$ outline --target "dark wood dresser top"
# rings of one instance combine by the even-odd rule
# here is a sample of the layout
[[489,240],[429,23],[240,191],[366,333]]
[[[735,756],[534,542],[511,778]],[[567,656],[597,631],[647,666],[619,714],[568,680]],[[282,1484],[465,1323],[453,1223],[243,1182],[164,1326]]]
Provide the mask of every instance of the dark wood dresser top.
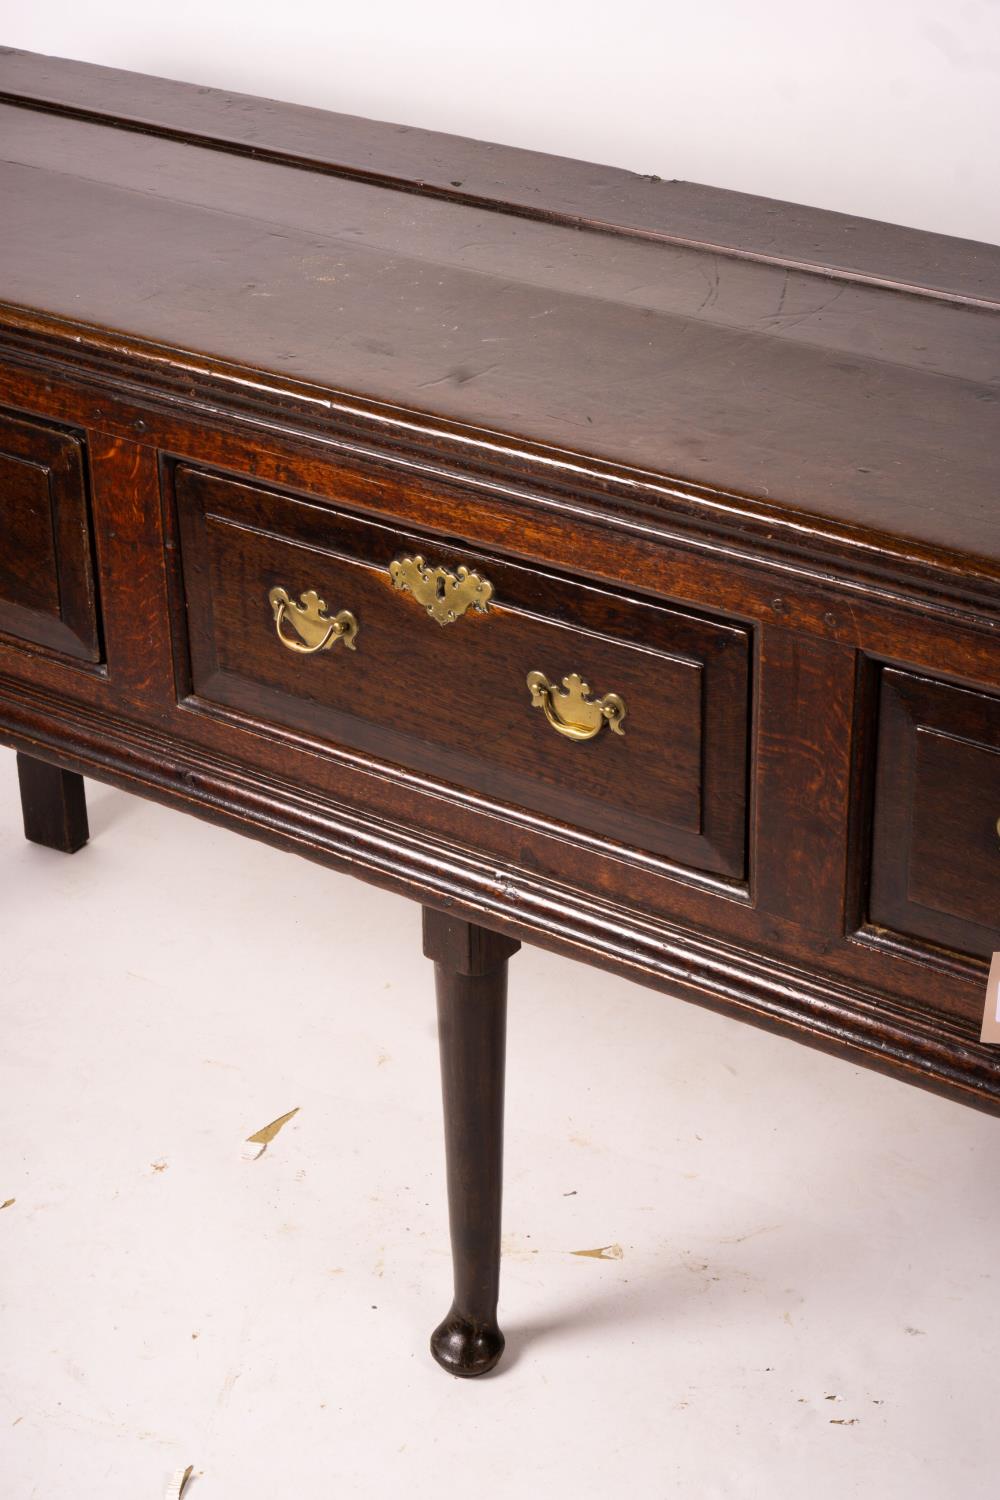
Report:
[[495,456],[506,436],[555,473],[582,461],[596,484],[616,481],[615,506],[630,503],[711,531],[756,528],[770,545],[796,548],[802,536],[848,558],[877,552],[881,572],[923,576],[993,600],[1000,581],[1000,248],[758,198],[8,50],[0,54],[0,326],[15,335],[125,364],[137,378],[169,378],[222,385],[252,403],[258,390],[319,422],[331,403],[346,400],[448,422],[469,442],[488,442]]

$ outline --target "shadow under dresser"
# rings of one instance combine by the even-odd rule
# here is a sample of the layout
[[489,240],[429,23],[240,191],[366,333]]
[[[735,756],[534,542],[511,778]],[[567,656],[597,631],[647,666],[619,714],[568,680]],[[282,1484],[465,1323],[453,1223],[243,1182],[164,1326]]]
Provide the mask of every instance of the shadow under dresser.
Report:
[[912,229],[3,49],[0,53],[0,741],[18,750],[26,834],[68,852],[87,841],[83,774],[126,788],[420,900],[437,981],[455,1296],[431,1349],[452,1374],[483,1374],[504,1349],[497,1319],[507,961],[526,940],[662,989],[668,1000],[690,999],[1000,1114],[1000,1056],[978,1040],[990,958],[1000,945],[1000,250]]

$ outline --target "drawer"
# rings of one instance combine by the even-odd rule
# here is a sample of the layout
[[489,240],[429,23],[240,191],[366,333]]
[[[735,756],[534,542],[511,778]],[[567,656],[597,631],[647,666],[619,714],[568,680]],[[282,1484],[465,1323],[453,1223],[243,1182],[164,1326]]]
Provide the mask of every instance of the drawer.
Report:
[[884,669],[881,676],[869,920],[901,933],[984,959],[1000,947],[1000,699],[893,669]]
[[[178,465],[175,478],[193,693],[201,703],[218,705],[398,765],[549,823],[585,832],[610,848],[622,845],[735,880],[744,879],[748,726],[749,632],[741,625],[709,620],[564,578],[460,545],[418,535],[236,480]],[[357,635],[321,645],[328,627],[294,609],[311,590],[327,603],[327,619],[347,610],[357,623]],[[410,565],[392,576],[391,564],[424,558],[424,578]],[[485,582],[474,597],[475,576],[460,585],[464,568]]]
[[0,412],[0,632],[81,660],[95,662],[101,659],[91,531],[85,472],[85,450],[82,438],[31,419]]

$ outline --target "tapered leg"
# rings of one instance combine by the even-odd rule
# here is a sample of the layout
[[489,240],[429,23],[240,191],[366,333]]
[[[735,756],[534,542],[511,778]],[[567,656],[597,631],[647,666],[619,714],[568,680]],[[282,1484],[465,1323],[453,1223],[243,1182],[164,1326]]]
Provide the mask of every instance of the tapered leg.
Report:
[[89,833],[83,777],[18,753],[17,762],[25,835],[28,840],[66,853],[74,853],[87,843]]
[[454,1276],[454,1299],[449,1313],[431,1337],[431,1351],[440,1365],[456,1376],[471,1377],[486,1373],[498,1362],[505,1344],[497,1322],[501,1223],[507,962],[520,943],[455,917],[424,908],[424,952],[435,964],[447,1165],[447,1179]]

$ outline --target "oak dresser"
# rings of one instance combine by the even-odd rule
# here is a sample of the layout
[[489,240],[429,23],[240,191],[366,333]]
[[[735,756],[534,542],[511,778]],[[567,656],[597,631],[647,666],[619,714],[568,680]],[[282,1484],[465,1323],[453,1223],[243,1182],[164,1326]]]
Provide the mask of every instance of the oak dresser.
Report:
[[689,999],[1000,1113],[1000,1055],[978,1041],[989,959],[1000,939],[1000,249],[767,200],[8,50],[0,56],[0,741],[17,748],[27,837],[71,852],[87,839],[83,774],[153,798],[420,900],[437,981],[456,1298],[431,1347],[453,1374],[478,1375],[496,1363],[506,965],[525,940],[663,989],[665,1007]]

